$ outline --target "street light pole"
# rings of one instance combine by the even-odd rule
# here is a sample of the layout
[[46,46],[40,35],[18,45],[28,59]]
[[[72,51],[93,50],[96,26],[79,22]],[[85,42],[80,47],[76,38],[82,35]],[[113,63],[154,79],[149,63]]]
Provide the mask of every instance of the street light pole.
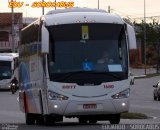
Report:
[[98,10],[99,8],[99,0],[98,1]]
[[[12,26],[11,24],[12,28],[11,26],[12,30],[11,28],[12,38],[12,52],[16,52],[15,51],[14,43],[15,45],[14,37],[15,33],[14,35],[14,10],[12,5],[11,12],[11,16]],[[13,0],[10,1],[13,2]]]
[[145,76],[146,74],[146,1],[144,0],[144,55],[145,69]]
[[111,9],[109,5],[108,7],[108,13],[112,12],[111,11]]
[[[42,15],[44,15],[44,7],[42,7]],[[56,9],[56,0],[55,1],[55,11]],[[44,2],[44,0],[41,1]]]
[[[42,15],[44,15],[44,7],[42,7]],[[45,0],[42,0],[42,4],[44,1]]]
[[56,9],[56,0],[55,1],[55,11]]

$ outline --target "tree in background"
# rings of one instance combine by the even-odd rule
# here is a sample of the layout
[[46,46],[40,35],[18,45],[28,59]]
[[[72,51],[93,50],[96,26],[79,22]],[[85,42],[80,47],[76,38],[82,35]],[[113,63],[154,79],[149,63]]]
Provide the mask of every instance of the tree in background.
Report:
[[[134,25],[136,33],[136,37],[138,41],[140,41],[141,46],[139,47],[141,48],[142,62],[140,63],[144,64],[144,50],[146,50],[146,64],[152,66],[150,65],[155,65],[156,63],[157,72],[159,72],[158,69],[159,71],[160,61],[160,24],[158,20],[154,19],[150,20],[150,22],[148,22],[145,24],[146,28],[146,49],[144,49],[145,45],[144,47],[144,23],[142,19],[142,23],[137,23],[136,21],[132,22],[131,23],[131,19],[129,19],[125,18],[124,20],[128,23]],[[138,57],[137,55],[136,57]]]

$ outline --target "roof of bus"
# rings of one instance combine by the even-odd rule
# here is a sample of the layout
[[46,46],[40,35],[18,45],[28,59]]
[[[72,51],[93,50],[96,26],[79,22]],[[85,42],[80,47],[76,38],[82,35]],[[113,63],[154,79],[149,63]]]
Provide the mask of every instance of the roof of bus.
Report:
[[0,53],[0,61],[12,61],[13,59],[14,58],[19,56],[19,54],[17,53]]
[[93,9],[85,8],[71,8],[67,9],[63,9],[51,11],[45,15],[44,16],[46,26],[56,25],[60,24],[77,23],[109,23],[119,24],[123,24],[125,23],[121,17],[119,15],[111,13],[108,13],[104,10]]
[[85,8],[76,7],[72,8],[60,9],[58,9],[49,11],[46,15],[49,15],[62,13],[75,12],[106,12],[107,13],[105,10],[99,9]]

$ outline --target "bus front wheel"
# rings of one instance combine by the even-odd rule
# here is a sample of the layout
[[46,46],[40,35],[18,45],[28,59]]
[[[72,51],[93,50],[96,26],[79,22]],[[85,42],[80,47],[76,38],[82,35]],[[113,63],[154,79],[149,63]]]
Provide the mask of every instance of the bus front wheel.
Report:
[[27,125],[31,125],[35,124],[35,115],[30,113],[26,113],[25,115],[26,123]]
[[119,124],[120,120],[120,114],[114,114],[116,115],[112,115],[112,116],[109,120],[111,125],[112,124]]
[[79,123],[82,124],[87,124],[87,120],[88,121],[86,118],[80,117],[79,117]]
[[44,115],[44,123],[46,126],[50,126],[54,125],[55,122],[52,116],[50,115]]
[[93,124],[97,123],[97,120],[95,119],[89,119],[89,123]]
[[37,114],[36,120],[36,124],[39,125],[43,125],[44,124],[44,120],[43,115],[39,114]]

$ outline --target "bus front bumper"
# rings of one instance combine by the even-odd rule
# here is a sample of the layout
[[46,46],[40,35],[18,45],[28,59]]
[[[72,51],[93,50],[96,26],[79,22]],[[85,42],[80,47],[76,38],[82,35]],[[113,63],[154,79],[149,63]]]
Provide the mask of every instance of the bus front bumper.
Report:
[[55,101],[49,101],[49,114],[56,114],[66,116],[70,116],[87,115],[93,115],[110,114],[115,114],[119,113],[128,112],[129,108],[129,100],[128,98],[124,98],[122,99],[111,99],[96,101],[66,101],[59,101],[53,100]]

